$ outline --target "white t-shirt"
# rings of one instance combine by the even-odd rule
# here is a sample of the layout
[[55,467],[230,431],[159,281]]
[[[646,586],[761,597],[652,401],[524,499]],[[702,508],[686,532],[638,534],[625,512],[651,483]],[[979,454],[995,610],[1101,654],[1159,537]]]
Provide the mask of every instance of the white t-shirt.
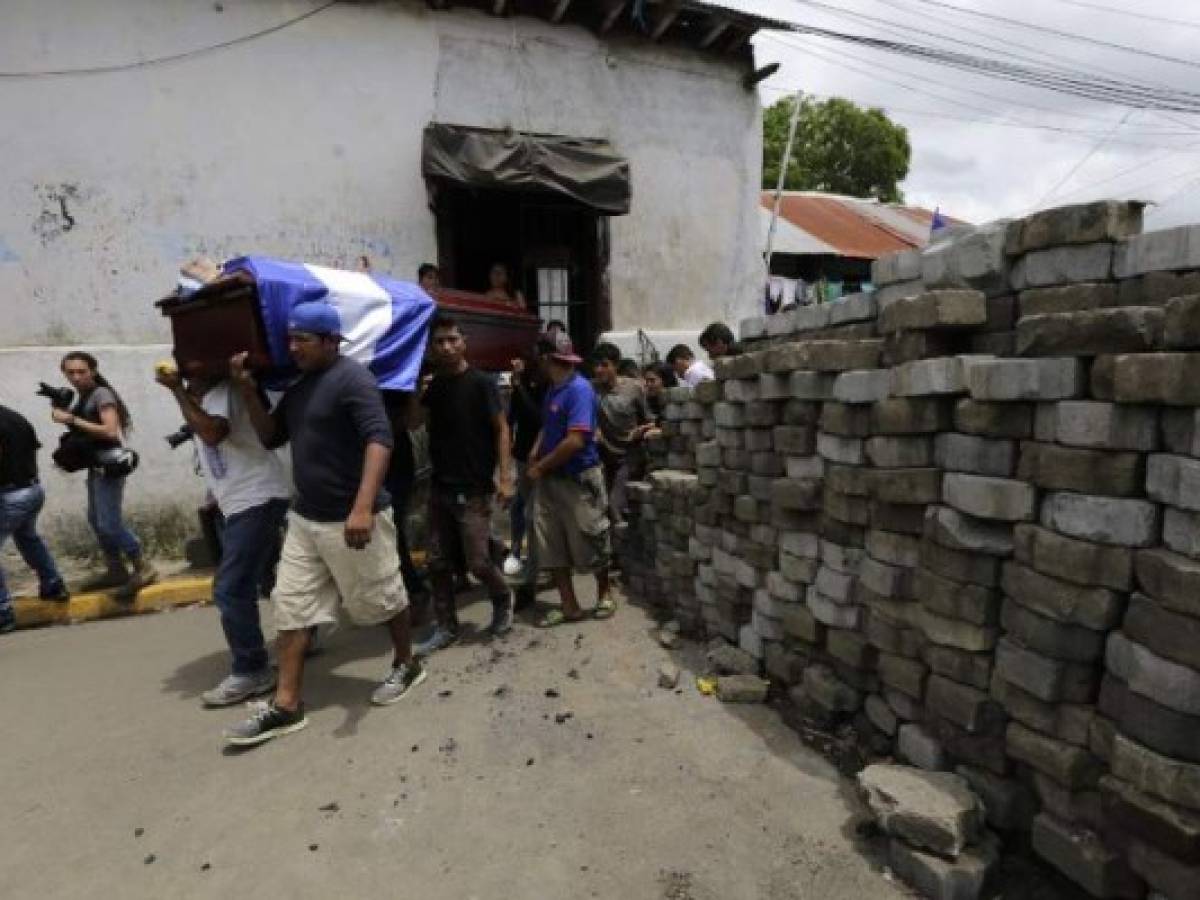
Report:
[[699,360],[694,360],[685,372],[683,379],[687,385],[694,387],[702,382],[713,380],[715,376],[712,368],[705,363]]
[[227,438],[215,447],[208,446],[197,437],[195,441],[199,462],[207,485],[223,515],[228,517],[275,499],[290,499],[291,487],[282,462],[275,452],[264,448],[254,429],[243,400],[231,389],[226,381],[207,391],[201,400],[201,407],[210,415],[227,419],[230,429]]

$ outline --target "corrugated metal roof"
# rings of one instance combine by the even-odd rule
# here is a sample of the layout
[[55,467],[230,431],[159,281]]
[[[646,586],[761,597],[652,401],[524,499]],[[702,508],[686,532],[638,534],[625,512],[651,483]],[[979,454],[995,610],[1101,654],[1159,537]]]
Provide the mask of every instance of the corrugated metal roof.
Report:
[[[804,255],[839,255],[838,249],[818,239],[808,232],[794,225],[781,215],[777,223],[773,246],[773,253]],[[762,207],[760,211],[760,231],[761,247],[766,248],[772,215],[770,207]]]
[[[848,257],[872,259],[895,252],[923,246],[927,243],[933,212],[922,208],[880,203],[866,199],[814,192],[784,192],[780,209],[780,218],[819,243],[834,248],[824,251],[786,250],[777,245],[777,253],[831,252]],[[774,199],[774,192],[764,191],[761,196],[761,203],[769,218]],[[958,221],[946,216],[949,222]]]

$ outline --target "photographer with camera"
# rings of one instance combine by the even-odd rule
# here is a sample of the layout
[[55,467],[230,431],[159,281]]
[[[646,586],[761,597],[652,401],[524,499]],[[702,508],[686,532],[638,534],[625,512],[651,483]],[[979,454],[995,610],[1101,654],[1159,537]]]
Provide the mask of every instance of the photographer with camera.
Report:
[[187,426],[178,433],[188,432],[196,438],[199,463],[207,488],[216,501],[222,519],[220,560],[213,584],[213,597],[232,658],[231,674],[201,696],[205,706],[227,707],[273,690],[275,683],[274,671],[270,668],[258,610],[258,587],[272,559],[286,515],[291,491],[283,465],[277,455],[264,447],[255,431],[240,391],[231,390],[230,380],[191,380],[186,388],[174,364],[161,362],[156,368],[156,381],[168,389],[178,404]]
[[[36,454],[40,444],[33,428],[26,418],[10,408],[0,405],[0,550],[12,538],[23,559],[38,574],[40,599],[67,601],[70,595],[49,551],[36,531],[36,520],[44,504],[45,496],[38,478]],[[0,570],[0,634],[11,631],[17,626],[12,604],[2,569]]]
[[[97,537],[106,562],[106,570],[81,585],[83,591],[116,588],[118,600],[131,600],[142,587],[157,581],[157,572],[144,557],[140,542],[124,523],[122,511],[123,494],[126,478],[136,467],[137,455],[123,446],[124,435],[132,423],[125,403],[99,371],[97,359],[86,351],[71,351],[62,358],[61,371],[79,395],[69,411],[52,404],[51,419],[69,429],[53,457],[67,472],[87,468],[88,521]],[[133,572],[126,570],[124,559],[129,562]]]

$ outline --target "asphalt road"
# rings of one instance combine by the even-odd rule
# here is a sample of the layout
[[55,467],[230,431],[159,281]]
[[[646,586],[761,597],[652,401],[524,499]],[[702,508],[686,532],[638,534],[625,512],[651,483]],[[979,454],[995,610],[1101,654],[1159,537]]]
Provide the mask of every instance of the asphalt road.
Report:
[[[729,706],[698,693],[689,670],[702,656],[697,644],[667,652],[652,639],[652,620],[640,609],[624,605],[613,620],[540,632],[523,623],[503,642],[468,641],[433,658],[427,683],[394,708],[372,709],[367,698],[389,663],[383,632],[341,629],[309,667],[307,689],[309,728],[250,751],[225,750],[219,733],[241,710],[202,710],[198,695],[224,675],[227,663],[215,611],[203,609],[17,633],[0,638],[0,704],[4,732],[0,780],[0,896],[44,899],[66,897],[420,897],[426,900],[603,898],[693,900],[907,897],[856,844],[848,784],[764,707]],[[673,657],[685,669],[678,693],[657,687],[657,666]],[[464,615],[480,624],[487,611],[477,602]]]

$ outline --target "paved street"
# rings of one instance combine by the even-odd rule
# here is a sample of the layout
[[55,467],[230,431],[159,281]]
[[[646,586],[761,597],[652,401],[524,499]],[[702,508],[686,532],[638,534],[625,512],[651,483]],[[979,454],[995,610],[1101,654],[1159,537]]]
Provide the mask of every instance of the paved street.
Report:
[[[434,658],[429,680],[410,698],[390,709],[371,709],[366,698],[388,663],[383,633],[348,629],[336,633],[308,671],[309,728],[247,753],[224,750],[219,732],[240,710],[203,711],[197,696],[224,673],[226,659],[214,610],[202,609],[19,633],[0,638],[0,708],[5,712],[0,897],[260,897],[587,898],[730,900],[737,898],[887,898],[903,896],[854,845],[846,782],[795,738],[766,707],[731,707],[697,693],[688,666],[700,657],[694,644],[674,654],[685,670],[679,694],[656,687],[658,664],[670,657],[651,637],[651,621],[641,609],[623,606],[615,619],[542,632],[522,624],[502,643],[468,642]],[[477,602],[465,614],[478,624],[487,611]]]

